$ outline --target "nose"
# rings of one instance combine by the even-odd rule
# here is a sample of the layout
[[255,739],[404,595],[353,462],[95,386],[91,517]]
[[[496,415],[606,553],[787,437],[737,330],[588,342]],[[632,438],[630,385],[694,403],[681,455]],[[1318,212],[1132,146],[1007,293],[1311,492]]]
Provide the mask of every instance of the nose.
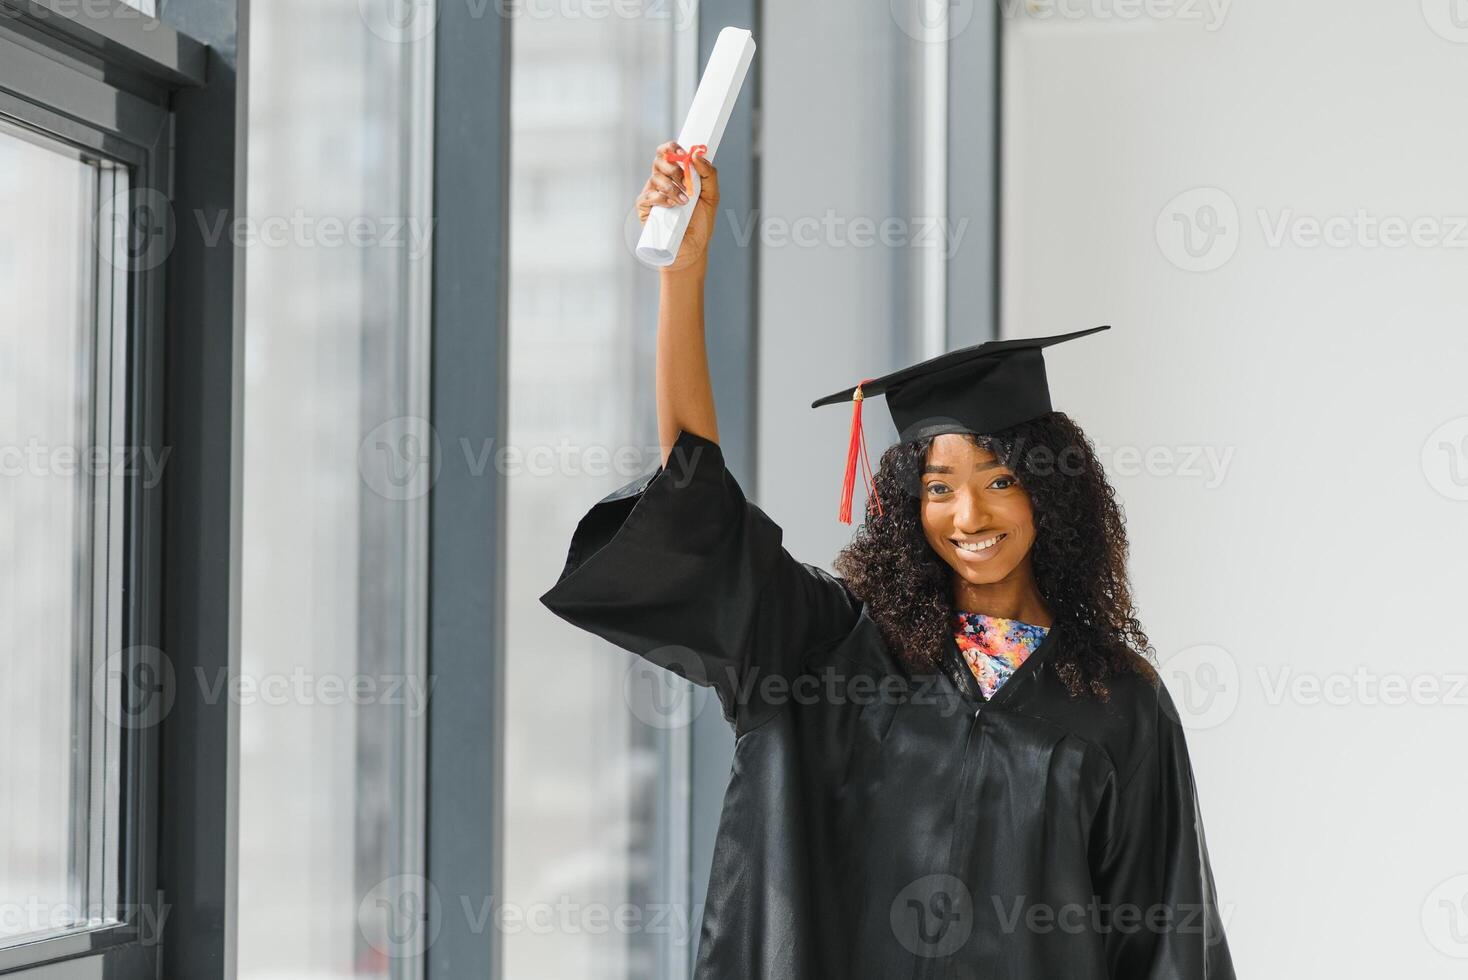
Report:
[[958,497],[954,513],[955,529],[965,535],[975,534],[988,525],[989,517],[980,494],[969,486],[958,490]]

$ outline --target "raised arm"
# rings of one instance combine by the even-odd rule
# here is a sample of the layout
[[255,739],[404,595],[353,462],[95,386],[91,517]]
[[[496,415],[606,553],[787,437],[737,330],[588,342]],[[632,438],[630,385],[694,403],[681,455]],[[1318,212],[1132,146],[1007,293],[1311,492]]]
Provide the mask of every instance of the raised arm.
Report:
[[[710,162],[696,157],[694,163],[701,180],[701,193],[675,262],[661,270],[656,371],[656,403],[662,460],[664,466],[681,429],[718,443],[717,423],[704,334],[704,292],[709,244],[719,198],[717,171]],[[686,202],[682,166],[667,159],[668,154],[684,152],[678,144],[670,141],[657,148],[651,174],[637,202],[640,219],[645,222],[653,206],[677,206]]]
[[[770,676],[791,680],[801,671],[809,651],[849,634],[860,614],[860,602],[829,572],[794,559],[784,547],[781,527],[747,498],[726,465],[719,445],[703,330],[703,286],[718,189],[716,172],[708,162],[697,160],[702,192],[676,261],[662,272],[656,381],[662,461],[657,469],[600,499],[577,524],[559,580],[540,599],[561,619],[718,693],[726,717],[740,734],[763,723],[792,701],[763,683]],[[643,221],[653,205],[679,202],[681,169],[664,158],[677,144],[659,146],[654,171],[637,202]]]

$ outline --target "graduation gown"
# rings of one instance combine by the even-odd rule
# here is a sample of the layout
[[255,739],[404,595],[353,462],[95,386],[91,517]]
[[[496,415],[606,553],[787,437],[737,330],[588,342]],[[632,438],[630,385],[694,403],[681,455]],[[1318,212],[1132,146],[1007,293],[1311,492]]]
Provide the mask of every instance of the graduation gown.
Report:
[[1111,678],[1111,700],[1072,699],[1053,667],[1079,635],[1062,620],[988,702],[981,699],[952,643],[942,672],[909,675],[896,661],[864,606],[837,576],[793,558],[783,547],[781,529],[743,494],[715,442],[682,430],[667,463],[599,500],[577,524],[562,574],[540,600],[560,618],[715,691],[736,733],[735,755],[717,836],[695,970],[701,980],[825,978],[1227,979],[1235,977],[1220,917],[1184,733],[1166,689],[1134,674]]

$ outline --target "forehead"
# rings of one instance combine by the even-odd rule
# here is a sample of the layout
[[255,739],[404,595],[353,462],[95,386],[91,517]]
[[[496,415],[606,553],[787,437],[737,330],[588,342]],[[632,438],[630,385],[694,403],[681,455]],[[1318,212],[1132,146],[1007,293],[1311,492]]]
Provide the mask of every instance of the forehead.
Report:
[[956,433],[946,433],[935,436],[928,450],[925,462],[929,466],[943,466],[958,472],[963,472],[976,467],[992,466],[1000,462],[996,454],[990,450],[975,445],[968,436]]

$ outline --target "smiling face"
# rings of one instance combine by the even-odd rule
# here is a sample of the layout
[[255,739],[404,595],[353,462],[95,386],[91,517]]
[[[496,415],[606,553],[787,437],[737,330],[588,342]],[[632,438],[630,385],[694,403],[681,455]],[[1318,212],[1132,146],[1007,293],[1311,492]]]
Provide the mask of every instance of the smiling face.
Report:
[[928,544],[969,586],[1033,583],[1030,553],[1036,535],[1031,502],[1013,470],[989,450],[974,445],[964,434],[948,433],[933,438],[921,476],[922,486],[920,506],[921,521]]

